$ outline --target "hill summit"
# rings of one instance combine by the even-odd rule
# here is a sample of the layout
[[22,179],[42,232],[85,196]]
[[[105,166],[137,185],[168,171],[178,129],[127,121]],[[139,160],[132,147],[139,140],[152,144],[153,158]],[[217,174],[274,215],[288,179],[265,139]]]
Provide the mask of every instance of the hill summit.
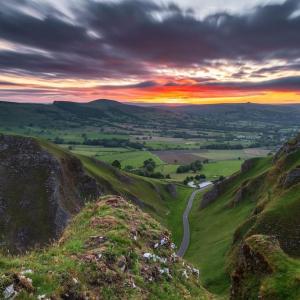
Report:
[[169,232],[147,214],[143,213],[140,209],[120,197],[114,196],[107,196],[87,205],[72,221],[59,241],[43,251],[37,251],[25,256],[17,257],[12,260],[10,258],[0,257],[0,293],[4,298],[27,299],[151,299],[212,299],[209,293],[202,288],[199,282],[199,271],[174,254],[174,245],[171,241]]

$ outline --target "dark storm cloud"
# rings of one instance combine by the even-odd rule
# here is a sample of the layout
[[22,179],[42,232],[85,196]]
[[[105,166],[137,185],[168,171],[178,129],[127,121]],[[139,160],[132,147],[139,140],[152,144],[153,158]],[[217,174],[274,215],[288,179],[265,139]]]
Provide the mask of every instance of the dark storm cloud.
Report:
[[[156,63],[183,64],[203,63],[207,59],[233,59],[240,58],[260,60],[267,58],[284,58],[299,57],[300,41],[299,37],[300,25],[300,16],[292,18],[292,14],[299,8],[299,0],[288,0],[284,4],[270,5],[257,7],[254,11],[243,15],[217,14],[209,16],[203,20],[198,20],[192,15],[186,14],[178,8],[170,11],[168,7],[157,7],[146,2],[128,1],[117,4],[88,2],[86,21],[97,31],[101,32],[107,42],[115,48],[124,50],[142,59]],[[171,13],[162,20],[153,17],[156,13]]]
[[227,89],[248,90],[270,90],[283,91],[287,91],[291,90],[300,92],[300,76],[294,76],[290,77],[286,77],[258,82],[229,82],[211,83],[207,83],[206,86],[222,87]]
[[46,56],[42,54],[34,53],[20,53],[12,51],[0,51],[0,69],[4,70],[8,72],[12,71],[13,73],[22,72],[29,75],[52,76],[62,77],[87,78],[95,78],[99,77],[118,78],[123,76],[126,74],[144,75],[148,70],[141,68],[140,64],[134,63],[136,62],[129,63],[125,60],[111,60],[110,58],[99,60],[98,61],[88,56],[81,56],[75,53],[54,53],[50,56]]
[[19,84],[7,81],[0,81],[0,86],[19,86]]
[[129,84],[117,86],[115,85],[104,85],[98,86],[98,88],[103,89],[113,90],[114,89],[141,89],[155,87],[160,85],[157,82],[153,81],[145,81],[135,84]]
[[[300,57],[300,16],[293,15],[299,8],[299,0],[288,0],[284,3],[262,6],[242,15],[232,15],[225,13],[211,15],[202,20],[197,19],[190,11],[184,11],[174,4],[160,5],[147,1],[99,2],[94,1],[70,2],[73,18],[42,2],[38,5],[30,0],[16,0],[6,2],[0,13],[0,39],[30,48],[24,53],[16,47],[17,51],[0,51],[0,69],[7,71],[12,70],[32,74],[38,73],[46,76],[49,72],[58,76],[92,78],[115,78],[148,74],[151,68],[158,68],[162,65],[170,67],[205,66],[209,61],[217,59],[242,59],[262,62],[267,59],[278,58],[289,61]],[[17,6],[31,8],[40,14],[40,18],[17,8]],[[40,53],[30,53],[31,47],[45,51]],[[289,70],[294,70],[292,64]]]

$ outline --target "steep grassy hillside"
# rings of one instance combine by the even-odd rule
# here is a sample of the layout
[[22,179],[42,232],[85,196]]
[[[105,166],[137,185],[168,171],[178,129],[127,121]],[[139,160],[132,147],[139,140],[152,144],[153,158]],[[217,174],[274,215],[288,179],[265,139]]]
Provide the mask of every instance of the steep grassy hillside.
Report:
[[268,299],[277,300],[281,299],[298,300],[300,297],[300,286],[299,282],[300,274],[300,259],[293,258],[285,254],[282,250],[276,237],[260,235],[253,235],[245,239],[239,254],[235,259],[237,265],[232,275],[231,299]]
[[87,175],[79,159],[65,153],[58,153],[51,152],[42,147],[38,141],[34,139],[15,136],[0,136],[0,246],[11,251],[22,251],[37,244],[44,245],[51,239],[58,237],[73,214],[78,212],[87,199],[93,199],[102,194],[103,190],[93,177]]
[[[181,240],[183,230],[181,217],[185,208],[188,198],[192,191],[191,189],[179,184],[173,184],[165,181],[143,177],[121,171],[104,162],[82,155],[75,156],[81,161],[84,169],[91,177],[95,178],[105,194],[115,194],[120,195],[136,204],[146,212],[150,213],[153,217],[167,227],[173,233],[173,239],[178,246]],[[42,140],[38,140],[41,145],[50,152],[58,157],[65,156],[73,156],[70,152],[56,145]]]
[[184,210],[188,198],[192,190],[182,185],[177,185],[158,180],[146,178],[123,172],[103,162],[90,158],[82,156],[78,156],[83,164],[86,171],[97,180],[101,186],[105,188],[105,193],[111,193],[120,195],[131,201],[153,216],[157,220],[166,226],[172,231],[174,241],[178,246],[181,239],[182,231],[181,216]]
[[[182,215],[186,205],[187,201],[192,190],[183,185],[170,183],[160,180],[137,176],[133,174],[124,172],[111,166],[110,164],[82,155],[75,155],[81,162],[85,171],[92,177],[95,178],[105,194],[115,194],[120,195],[142,208],[146,212],[150,213],[153,217],[169,229],[172,233],[174,242],[178,245],[180,244],[183,230],[182,225]],[[50,152],[57,156],[72,155],[70,152],[46,141],[39,140],[39,143]]]
[[203,289],[199,283],[198,271],[175,256],[169,233],[156,221],[136,207],[119,197],[111,196],[89,204],[74,218],[65,231],[61,239],[45,250],[33,252],[24,256],[14,257],[0,256],[0,297],[6,298],[23,299],[121,299],[212,299],[211,295]]
[[149,179],[125,173],[105,163],[82,156],[77,157],[66,150],[62,149],[55,145],[42,140],[17,136],[0,136],[0,227],[1,231],[0,240],[0,247],[13,251],[21,251],[39,245],[46,245],[52,238],[57,238],[65,227],[70,217],[78,212],[87,200],[91,200],[102,194],[115,194],[122,195],[148,212],[174,232],[174,240],[178,245],[182,237],[181,215],[191,190],[185,187],[157,180]]
[[[192,242],[186,257],[201,268],[205,285],[213,291],[223,294],[230,289],[230,275],[241,268],[241,261],[242,251],[250,242],[252,236],[259,234],[266,236],[265,241],[271,236],[277,240],[281,250],[275,252],[286,253],[279,256],[281,260],[287,259],[284,265],[289,265],[293,260],[287,257],[294,257],[295,269],[300,255],[300,200],[299,196],[300,188],[300,136],[282,147],[276,156],[260,159],[254,159],[246,162],[242,167],[240,172],[216,187],[211,191],[199,197],[194,206],[191,216]],[[261,295],[269,295],[263,299],[298,299],[297,297],[283,298],[284,293],[277,289],[288,290],[290,283],[283,281],[282,287],[276,286],[276,280],[268,279],[274,283],[273,290],[269,289],[268,293],[263,294],[264,287],[264,281],[259,279],[260,270],[253,265],[252,272],[257,280],[249,289],[244,288],[242,296],[232,295],[232,299],[256,299]],[[251,281],[250,274],[248,279],[245,271],[241,277],[232,276],[233,282],[244,282]],[[273,267],[265,278],[278,278],[281,269]],[[273,255],[273,265],[282,264],[279,260],[275,262],[277,256]],[[295,290],[295,295],[300,296],[299,290]],[[268,258],[268,252],[264,251],[264,255]],[[299,268],[295,276],[299,276]],[[233,285],[232,292],[237,288]],[[255,238],[252,243],[255,248]],[[259,240],[263,244],[263,237]]]

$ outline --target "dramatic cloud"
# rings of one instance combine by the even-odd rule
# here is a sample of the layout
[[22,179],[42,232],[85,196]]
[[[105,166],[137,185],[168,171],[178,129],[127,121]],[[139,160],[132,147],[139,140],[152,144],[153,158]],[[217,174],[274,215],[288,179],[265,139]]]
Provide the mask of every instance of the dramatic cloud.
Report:
[[[28,93],[45,95],[45,90],[54,90],[50,97],[59,95],[59,88],[64,99],[70,96],[87,98],[97,93],[114,96],[123,100],[149,100],[150,96],[156,98],[163,93],[177,92],[185,87],[184,94],[171,93],[170,100],[187,101],[189,88],[193,99],[212,96],[211,87],[227,89],[229,98],[231,90],[240,89],[241,93],[253,91],[282,91],[299,92],[300,60],[300,2],[296,0],[278,1],[273,2],[257,1],[258,5],[245,11],[239,1],[231,0],[228,11],[216,11],[217,0],[213,1],[213,14],[207,15],[190,1],[180,0],[169,2],[132,0],[116,1],[75,0],[65,1],[11,0],[1,5],[0,17],[0,87],[4,86],[3,82],[10,82],[11,86],[22,84],[20,78],[24,78],[23,86],[28,89]],[[25,90],[6,91],[1,87],[0,97],[8,96],[8,92],[21,95]],[[78,84],[82,84],[83,90],[78,94]],[[245,1],[247,8],[254,1]],[[58,86],[60,82],[64,82],[64,86]],[[201,83],[196,82],[201,77]],[[149,93],[143,97],[142,93]]]
[[232,82],[212,83],[208,83],[206,84],[212,87],[222,87],[228,89],[234,89],[239,90],[243,89],[250,90],[258,90],[262,91],[266,90],[277,91],[291,91],[289,90],[300,92],[300,76],[297,76],[293,77],[289,77],[281,78],[259,82],[252,83],[250,82]]

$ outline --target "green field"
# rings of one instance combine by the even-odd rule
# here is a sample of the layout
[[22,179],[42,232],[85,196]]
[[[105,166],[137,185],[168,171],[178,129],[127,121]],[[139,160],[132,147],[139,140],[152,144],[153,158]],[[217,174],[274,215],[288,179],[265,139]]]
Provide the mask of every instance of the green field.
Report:
[[7,134],[16,134],[28,136],[37,137],[50,140],[53,140],[58,137],[63,139],[64,143],[68,143],[72,142],[80,144],[84,142],[84,135],[88,139],[129,139],[129,135],[123,134],[109,133],[103,132],[97,128],[92,127],[88,127],[83,130],[81,128],[71,129],[69,128],[65,130],[61,129],[57,130],[58,129],[44,129],[36,127],[24,126],[23,127],[1,128],[0,129],[1,132]]
[[[135,168],[139,168],[143,166],[144,161],[151,158],[155,161],[157,166],[155,170],[156,172],[160,172],[164,175],[170,175],[172,180],[181,182],[188,176],[195,176],[196,174],[192,172],[179,174],[176,173],[179,164],[169,164],[162,161],[158,156],[153,153],[148,151],[127,149],[128,148],[108,148],[96,146],[77,145],[73,146],[71,151],[76,154],[95,158],[110,164],[115,160],[120,160],[123,169],[127,166],[131,166]],[[222,176],[229,176],[239,170],[243,160],[236,159],[236,157],[250,157],[250,153],[245,153],[246,150],[207,150],[207,152],[201,152],[201,157],[206,156],[210,158],[209,163],[203,165],[203,169],[197,173],[198,174],[205,174],[208,180],[214,180]],[[266,150],[261,150],[258,154],[264,154]],[[68,145],[62,145],[63,148],[68,148]]]
[[[76,154],[92,157],[111,164],[114,160],[118,160],[121,162],[122,168],[129,166],[136,168],[142,167],[145,160],[151,158],[155,161],[157,166],[155,171],[160,172],[165,175],[170,175],[173,180],[182,182],[187,176],[194,176],[196,173],[188,172],[190,173],[177,174],[176,171],[179,165],[177,164],[169,164],[165,163],[156,155],[148,151],[132,150],[124,148],[107,148],[95,146],[75,145],[77,146],[72,146],[72,152]],[[226,177],[238,171],[243,161],[235,159],[230,160],[226,160],[212,161],[203,165],[203,169],[199,173],[206,175],[207,179],[211,180],[216,179],[220,176],[224,176]],[[68,148],[67,144],[62,147]],[[212,151],[210,155],[214,155]],[[226,156],[230,156],[227,152]],[[222,157],[225,157],[224,153]],[[236,154],[232,154],[233,157]]]
[[192,172],[179,174],[176,173],[177,166],[175,165],[166,165],[160,166],[161,170],[162,170],[163,174],[170,174],[171,178],[177,181],[182,181],[188,176],[194,176],[197,174],[204,174],[208,180],[213,180],[217,179],[221,176],[222,176],[226,177],[231,175],[239,170],[243,161],[241,160],[224,160],[226,161],[222,161],[210,162],[206,164],[203,164],[203,169],[197,173],[196,174]]
[[197,155],[200,157],[206,158],[210,160],[232,160],[237,159],[239,158],[243,160],[248,159],[254,157],[260,157],[267,156],[270,151],[266,149],[260,149],[254,148],[252,149],[228,150],[202,150],[195,152],[193,150],[193,154]]

